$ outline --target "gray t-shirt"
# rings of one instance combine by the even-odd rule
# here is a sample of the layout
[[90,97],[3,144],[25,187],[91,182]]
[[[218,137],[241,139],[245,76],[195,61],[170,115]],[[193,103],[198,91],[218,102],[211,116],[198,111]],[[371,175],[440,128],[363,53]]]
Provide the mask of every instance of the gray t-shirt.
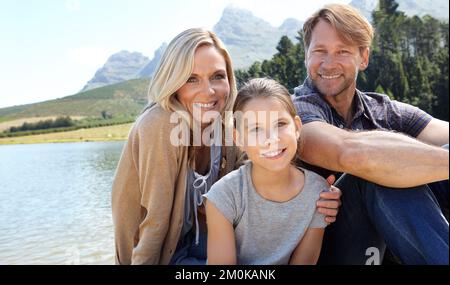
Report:
[[233,225],[235,232],[237,256],[237,264],[269,265],[288,264],[292,254],[308,228],[326,228],[324,216],[316,212],[316,204],[321,191],[328,191],[329,187],[326,180],[313,172],[303,169],[305,176],[304,188],[299,194],[290,200],[283,203],[267,200],[257,193],[252,183],[251,174],[252,163],[248,162],[237,170],[230,173],[214,184],[209,192],[204,195]]

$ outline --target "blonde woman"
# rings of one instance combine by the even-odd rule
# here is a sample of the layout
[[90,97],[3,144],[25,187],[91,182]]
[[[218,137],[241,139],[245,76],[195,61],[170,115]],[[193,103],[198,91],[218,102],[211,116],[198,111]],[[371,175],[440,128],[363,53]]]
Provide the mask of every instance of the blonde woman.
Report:
[[[224,142],[226,136],[221,134],[228,128],[232,129],[232,120],[223,120],[226,111],[231,111],[237,92],[230,56],[223,44],[214,33],[204,29],[189,29],[176,36],[169,45],[162,59],[149,88],[149,96],[152,103],[137,120],[131,131],[120,160],[113,185],[112,200],[113,219],[115,229],[116,263],[121,264],[206,264],[206,222],[202,197],[219,178],[237,168],[239,153],[236,147]],[[324,203],[319,212],[331,213],[326,218],[326,222],[333,222],[337,213],[336,207],[330,207],[330,203]],[[338,200],[340,195],[339,191],[323,193],[322,198]],[[202,134],[209,130],[211,135],[202,136],[200,143],[196,144],[195,130],[200,129]],[[188,126],[189,134],[182,133],[181,143],[177,140],[180,126]]]

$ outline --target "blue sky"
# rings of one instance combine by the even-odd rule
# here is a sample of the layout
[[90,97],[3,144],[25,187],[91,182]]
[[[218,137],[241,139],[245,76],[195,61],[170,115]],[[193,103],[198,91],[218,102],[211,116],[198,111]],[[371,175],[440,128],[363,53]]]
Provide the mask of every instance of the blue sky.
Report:
[[289,0],[165,0],[159,1],[127,0],[0,0],[0,82],[1,86],[0,99],[0,108],[10,106],[31,103],[68,96],[77,93],[104,63],[110,55],[121,50],[138,51],[151,58],[155,49],[163,42],[168,42],[177,34],[186,28],[202,26],[211,29],[220,19],[223,9],[229,5],[245,8],[274,25],[279,27],[285,18],[291,17],[303,20],[314,11],[326,3],[334,2],[349,3],[351,0],[319,0],[311,1]]

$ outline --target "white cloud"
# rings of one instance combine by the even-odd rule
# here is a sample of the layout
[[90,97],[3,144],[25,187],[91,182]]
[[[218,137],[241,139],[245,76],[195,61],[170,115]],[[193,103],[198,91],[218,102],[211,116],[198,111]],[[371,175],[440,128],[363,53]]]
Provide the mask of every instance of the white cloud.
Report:
[[71,12],[79,12],[81,9],[81,4],[79,0],[66,0],[65,5],[67,10]]

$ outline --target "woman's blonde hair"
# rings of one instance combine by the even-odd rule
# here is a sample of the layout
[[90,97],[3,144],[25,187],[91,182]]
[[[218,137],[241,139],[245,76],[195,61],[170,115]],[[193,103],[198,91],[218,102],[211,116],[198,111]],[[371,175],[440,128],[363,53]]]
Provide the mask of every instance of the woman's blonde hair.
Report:
[[214,46],[224,58],[226,65],[226,69],[228,80],[230,87],[230,93],[227,99],[224,111],[231,111],[237,93],[231,58],[227,50],[222,42],[215,33],[203,28],[193,28],[185,31],[176,36],[170,43],[164,53],[154,76],[151,81],[148,94],[149,100],[159,104],[165,110],[174,112],[179,111],[188,111],[180,103],[176,97],[176,93],[187,81],[193,72],[194,66],[194,58],[196,50],[202,46]]
[[374,29],[367,19],[356,9],[349,5],[343,4],[330,4],[325,6],[312,15],[306,22],[303,27],[303,36],[305,51],[307,52],[311,42],[312,34],[313,30],[320,20],[322,20],[328,23],[334,27],[345,42],[349,44],[355,44],[362,48],[367,48],[371,46],[374,35]]

